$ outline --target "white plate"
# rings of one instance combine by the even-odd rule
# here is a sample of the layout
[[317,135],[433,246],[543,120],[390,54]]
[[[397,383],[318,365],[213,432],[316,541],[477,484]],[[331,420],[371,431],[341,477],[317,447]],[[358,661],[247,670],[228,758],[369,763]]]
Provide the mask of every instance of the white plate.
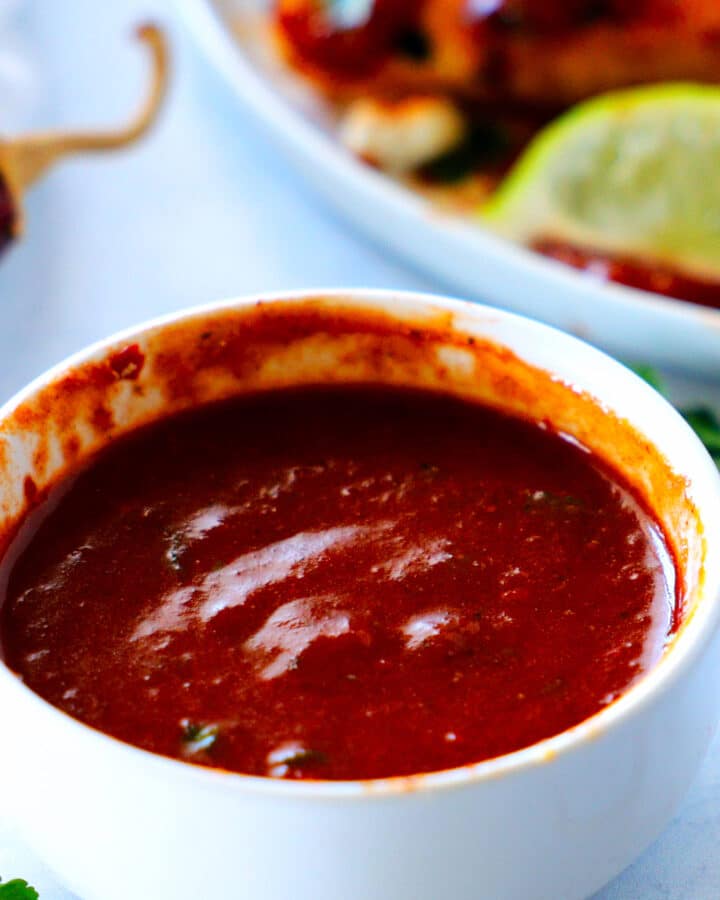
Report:
[[561,327],[604,347],[622,358],[659,364],[720,380],[720,312],[620,286],[605,283],[502,240],[478,227],[439,211],[425,200],[353,158],[336,141],[321,108],[289,77],[262,57],[251,30],[233,30],[233,24],[252,14],[264,0],[179,0],[189,28],[239,97],[269,128],[274,137],[321,194],[353,222],[378,241],[467,294]]

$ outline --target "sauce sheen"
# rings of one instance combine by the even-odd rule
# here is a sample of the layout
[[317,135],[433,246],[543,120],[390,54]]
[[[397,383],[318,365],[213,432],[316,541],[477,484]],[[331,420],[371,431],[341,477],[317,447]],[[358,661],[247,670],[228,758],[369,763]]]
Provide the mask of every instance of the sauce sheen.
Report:
[[589,452],[549,430],[449,396],[384,388],[302,388],[242,398],[155,424],[119,441],[51,494],[43,519],[10,571],[0,627],[5,659],[32,690],[83,722],[148,750],[208,766],[284,778],[349,779],[405,775],[460,766],[525,747],[579,723],[615,699],[658,660],[675,620],[674,567],[660,529],[627,485]]

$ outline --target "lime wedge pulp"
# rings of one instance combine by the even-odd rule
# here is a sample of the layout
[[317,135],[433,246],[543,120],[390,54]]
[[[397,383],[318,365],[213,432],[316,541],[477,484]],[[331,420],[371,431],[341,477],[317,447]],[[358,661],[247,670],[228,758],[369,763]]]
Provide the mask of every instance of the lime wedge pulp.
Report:
[[544,129],[530,145],[480,213],[486,227],[526,245],[540,239],[549,239],[605,252],[672,266],[684,272],[713,280],[720,277],[720,88],[688,84],[667,84],[608,93],[577,106]]

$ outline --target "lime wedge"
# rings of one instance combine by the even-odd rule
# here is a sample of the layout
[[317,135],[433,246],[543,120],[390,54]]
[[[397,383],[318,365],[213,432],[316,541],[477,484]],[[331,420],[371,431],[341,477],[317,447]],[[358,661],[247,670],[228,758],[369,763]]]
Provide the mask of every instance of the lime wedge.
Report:
[[700,277],[714,279],[720,277],[720,88],[688,84],[668,84],[609,93],[581,104],[548,126],[534,139],[480,214],[486,226],[513,240],[526,244],[545,238],[667,265]]

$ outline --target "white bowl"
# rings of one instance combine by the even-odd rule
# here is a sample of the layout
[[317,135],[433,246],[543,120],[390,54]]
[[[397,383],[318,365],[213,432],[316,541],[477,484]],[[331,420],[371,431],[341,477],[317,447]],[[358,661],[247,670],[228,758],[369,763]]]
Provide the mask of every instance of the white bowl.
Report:
[[[658,394],[617,363],[573,338],[523,318],[462,302],[394,292],[348,291],[232,301],[168,317],[100,342],[39,378],[0,410],[0,536],[26,513],[29,476],[41,490],[71,461],[75,464],[123,432],[176,410],[255,389],[302,383],[368,381],[442,389],[548,420],[606,457],[644,492],[675,548],[686,589],[685,621],[658,665],[617,701],[569,731],[501,758],[438,773],[363,782],[288,782],[210,770],[150,754],[95,731],[46,703],[0,663],[0,704],[4,722],[0,751],[1,806],[30,844],[84,900],[243,898],[250,900],[531,900],[572,900],[588,896],[626,866],[662,829],[679,803],[713,735],[720,701],[720,478],[708,455],[684,421]],[[136,343],[146,358],[140,373],[117,363],[117,351]]]
[[627,360],[663,365],[716,380],[720,375],[720,311],[607,282],[497,237],[471,220],[450,214],[352,156],[337,139],[337,128],[325,106],[272,59],[258,37],[257,16],[270,6],[269,0],[177,0],[192,33],[242,105],[262,122],[276,143],[315,188],[331,204],[382,247],[388,247],[458,291],[559,327],[594,343]]

